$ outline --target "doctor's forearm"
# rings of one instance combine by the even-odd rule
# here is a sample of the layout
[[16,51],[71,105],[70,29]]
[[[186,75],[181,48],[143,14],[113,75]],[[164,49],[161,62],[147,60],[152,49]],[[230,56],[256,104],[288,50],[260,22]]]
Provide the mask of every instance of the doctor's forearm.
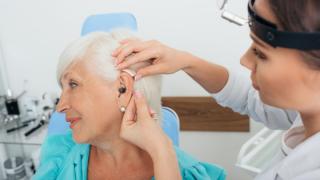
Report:
[[154,169],[154,176],[156,180],[181,180],[182,178],[180,172],[177,158],[176,153],[173,146],[171,140],[166,143],[152,152],[151,156],[153,161]]
[[185,53],[185,59],[189,66],[188,66],[184,69],[183,70],[192,78],[198,83],[207,91],[210,93],[216,93],[220,91],[226,84],[228,80],[228,71],[222,66],[216,64],[210,63],[189,53]]

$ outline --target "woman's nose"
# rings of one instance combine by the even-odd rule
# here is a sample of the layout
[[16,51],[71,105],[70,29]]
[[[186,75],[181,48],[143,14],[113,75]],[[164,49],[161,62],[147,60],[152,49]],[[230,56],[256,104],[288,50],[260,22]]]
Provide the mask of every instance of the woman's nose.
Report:
[[61,96],[56,107],[56,110],[61,113],[65,113],[70,107],[70,106],[67,101],[65,96],[61,95]]

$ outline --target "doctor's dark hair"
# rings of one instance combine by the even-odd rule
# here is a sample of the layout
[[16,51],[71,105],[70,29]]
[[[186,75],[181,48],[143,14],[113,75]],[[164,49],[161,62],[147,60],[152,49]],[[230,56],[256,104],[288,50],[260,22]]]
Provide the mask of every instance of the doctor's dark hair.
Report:
[[[284,31],[297,32],[320,32],[320,0],[269,0],[270,7],[280,24],[279,24]],[[306,63],[313,68],[320,69],[320,49],[318,50],[301,51]]]

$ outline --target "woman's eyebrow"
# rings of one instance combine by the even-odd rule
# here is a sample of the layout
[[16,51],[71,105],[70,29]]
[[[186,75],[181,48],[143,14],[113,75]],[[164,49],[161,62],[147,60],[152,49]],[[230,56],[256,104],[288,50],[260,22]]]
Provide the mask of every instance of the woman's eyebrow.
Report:
[[64,74],[63,75],[59,82],[61,86],[61,88],[63,88],[63,84],[62,81],[68,78],[68,77],[70,73],[68,72]]
[[68,72],[64,74],[62,78],[63,79],[65,79],[69,76],[70,72]]
[[[68,72],[64,74],[62,78],[63,80],[64,78],[64,80],[69,78],[75,80],[76,79],[80,79],[80,76],[76,74],[78,73],[74,73]],[[72,77],[69,77],[70,76]]]

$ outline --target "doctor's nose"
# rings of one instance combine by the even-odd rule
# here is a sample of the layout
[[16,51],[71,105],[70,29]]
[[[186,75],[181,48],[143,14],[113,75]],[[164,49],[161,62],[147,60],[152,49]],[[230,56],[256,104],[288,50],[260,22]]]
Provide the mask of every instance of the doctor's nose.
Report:
[[245,67],[252,71],[255,71],[256,64],[255,63],[254,56],[253,58],[251,54],[250,56],[250,53],[251,49],[249,48],[246,52],[241,58],[240,60],[240,64]]
[[69,105],[67,100],[66,100],[67,98],[63,95],[61,95],[61,96],[56,107],[56,110],[61,113],[65,113],[69,108],[70,110],[70,105]]

